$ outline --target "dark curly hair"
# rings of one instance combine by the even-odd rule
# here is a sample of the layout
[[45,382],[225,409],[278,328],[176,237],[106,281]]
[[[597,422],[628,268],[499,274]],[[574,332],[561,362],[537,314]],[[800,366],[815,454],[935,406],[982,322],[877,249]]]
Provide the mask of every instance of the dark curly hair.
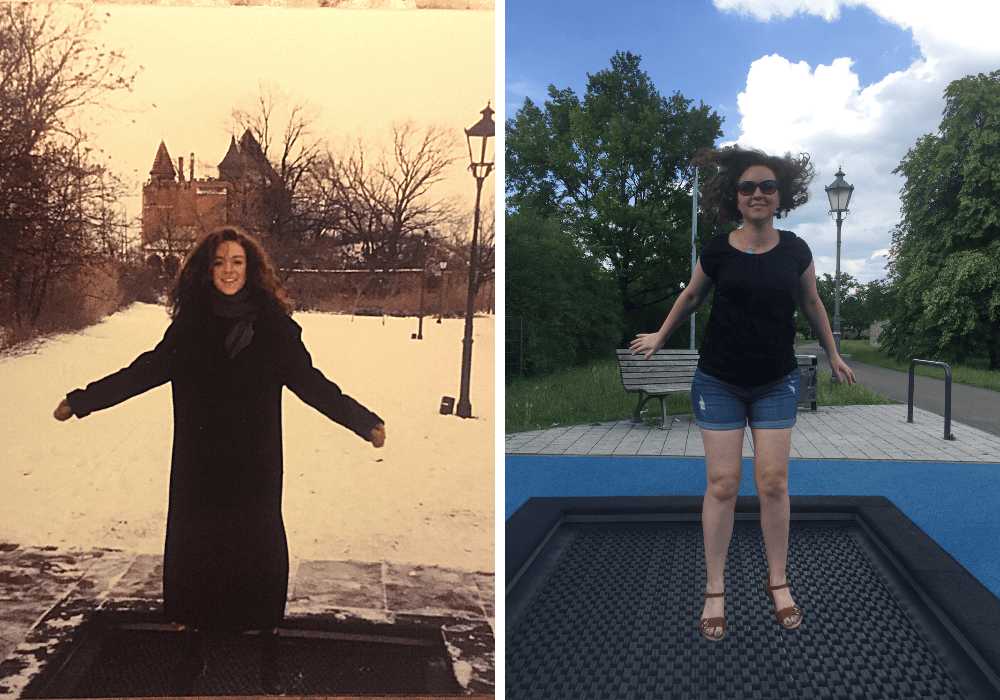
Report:
[[700,188],[699,197],[702,204],[702,218],[709,222],[739,224],[744,218],[737,205],[738,185],[741,175],[752,166],[765,166],[774,172],[779,183],[780,202],[775,217],[779,218],[809,200],[808,186],[816,176],[808,154],[803,153],[794,158],[789,152],[784,157],[770,156],[759,150],[730,146],[721,149],[701,148],[692,163],[699,167],[717,166],[719,170]]
[[218,248],[223,242],[232,241],[241,244],[247,255],[246,285],[255,293],[271,299],[289,315],[294,311],[294,303],[277,274],[275,267],[266,251],[260,243],[238,226],[228,225],[212,232],[189,253],[169,292],[168,303],[171,317],[175,319],[181,311],[204,303],[207,294],[213,286],[212,277],[212,262]]

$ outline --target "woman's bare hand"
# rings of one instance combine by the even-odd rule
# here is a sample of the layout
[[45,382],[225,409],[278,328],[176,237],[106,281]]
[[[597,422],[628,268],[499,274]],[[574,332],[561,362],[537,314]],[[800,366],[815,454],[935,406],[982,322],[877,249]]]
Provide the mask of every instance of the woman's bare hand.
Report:
[[64,398],[57,407],[54,413],[55,418],[60,421],[65,421],[73,416],[73,410],[68,403],[68,401]]
[[370,441],[375,448],[380,448],[384,445],[386,437],[386,432],[384,423],[378,423],[372,430],[370,434]]
[[843,359],[838,356],[830,361],[831,371],[833,375],[839,381],[847,381],[849,386],[857,383],[857,380],[852,370]]
[[644,359],[648,359],[659,349],[663,346],[665,339],[661,338],[659,333],[649,334],[640,334],[630,343],[630,348],[633,356],[639,353],[644,353]]

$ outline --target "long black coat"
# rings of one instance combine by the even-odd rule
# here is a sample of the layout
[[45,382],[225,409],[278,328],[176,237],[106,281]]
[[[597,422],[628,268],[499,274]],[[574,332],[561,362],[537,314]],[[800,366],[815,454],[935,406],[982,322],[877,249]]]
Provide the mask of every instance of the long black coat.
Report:
[[217,317],[208,309],[178,315],[156,348],[139,356],[129,367],[67,395],[67,401],[79,418],[171,381],[174,409],[174,435],[163,578],[164,612],[168,620],[204,629],[271,629],[283,619],[289,568],[287,544],[281,512],[283,466],[281,400],[284,385],[323,414],[367,440],[380,418],[346,395],[314,366],[301,340],[301,328],[273,302],[266,301],[259,310],[251,342],[231,360],[223,345],[232,321]]

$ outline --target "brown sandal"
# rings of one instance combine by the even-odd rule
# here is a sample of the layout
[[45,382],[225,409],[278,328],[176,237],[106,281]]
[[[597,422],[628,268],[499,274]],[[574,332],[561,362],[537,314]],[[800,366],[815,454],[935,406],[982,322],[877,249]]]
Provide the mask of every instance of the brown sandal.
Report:
[[[780,626],[786,629],[795,629],[801,624],[803,617],[802,609],[797,604],[776,612],[776,620]],[[788,587],[788,583],[775,586],[769,586],[769,576],[765,578],[764,585],[765,590],[773,605],[776,609],[777,604],[772,591]],[[783,620],[797,615],[799,619],[794,624],[786,625]]]
[[[703,636],[710,641],[715,642],[721,641],[725,638],[727,629],[727,623],[725,617],[717,617],[713,618],[701,618],[700,631]],[[722,627],[722,634],[719,636],[713,636],[708,634],[708,629],[712,627]],[[706,599],[712,597],[723,597],[725,593],[710,594],[706,592],[705,595]]]

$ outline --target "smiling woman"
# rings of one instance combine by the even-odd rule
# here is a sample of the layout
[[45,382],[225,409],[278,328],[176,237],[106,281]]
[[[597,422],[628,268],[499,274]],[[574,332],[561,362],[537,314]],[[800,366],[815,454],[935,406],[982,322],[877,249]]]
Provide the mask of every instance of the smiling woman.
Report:
[[276,628],[283,619],[289,572],[288,550],[281,508],[283,476],[282,391],[285,386],[331,420],[346,427],[378,449],[385,443],[384,420],[344,394],[315,367],[301,339],[301,329],[289,316],[292,306],[262,246],[235,226],[210,233],[189,256],[170,295],[173,322],[156,348],[139,356],[129,367],[68,394],[56,409],[55,418],[84,417],[171,381],[174,404],[174,434],[163,577],[165,621],[202,629],[240,630]]

